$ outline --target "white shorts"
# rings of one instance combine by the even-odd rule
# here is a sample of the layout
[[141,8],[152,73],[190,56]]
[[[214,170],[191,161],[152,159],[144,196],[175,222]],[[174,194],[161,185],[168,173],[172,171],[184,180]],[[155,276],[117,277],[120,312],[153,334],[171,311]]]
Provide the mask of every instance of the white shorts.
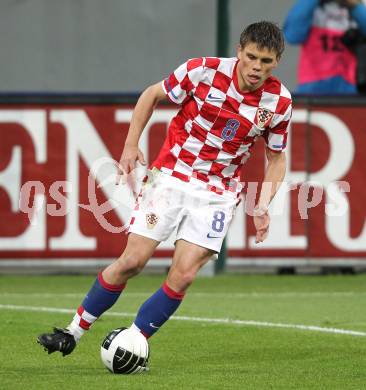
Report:
[[235,211],[237,202],[237,197],[235,193],[217,194],[207,189],[205,183],[197,181],[186,182],[155,169],[149,172],[148,179],[143,186],[131,218],[129,233],[135,233],[161,242],[167,240],[177,226],[177,235],[175,241],[182,239],[214,251],[219,252]]

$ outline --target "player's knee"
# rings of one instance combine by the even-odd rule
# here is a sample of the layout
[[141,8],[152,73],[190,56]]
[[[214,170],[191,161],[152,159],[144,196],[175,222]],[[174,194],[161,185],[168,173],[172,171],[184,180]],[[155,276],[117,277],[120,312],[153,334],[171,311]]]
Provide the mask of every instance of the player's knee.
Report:
[[121,274],[127,275],[130,277],[132,277],[140,273],[144,267],[145,263],[145,259],[142,258],[142,256],[135,252],[131,253],[124,253],[117,261],[117,272]]
[[197,273],[195,271],[191,270],[184,270],[182,271],[177,271],[175,278],[178,282],[180,286],[180,290],[182,291],[187,289],[193,282],[195,278]]

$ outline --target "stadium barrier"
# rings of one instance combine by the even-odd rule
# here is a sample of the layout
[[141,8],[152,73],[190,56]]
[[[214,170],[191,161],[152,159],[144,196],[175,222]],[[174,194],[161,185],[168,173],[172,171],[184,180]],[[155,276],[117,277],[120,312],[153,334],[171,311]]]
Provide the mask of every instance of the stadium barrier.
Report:
[[[10,95],[0,96],[0,270],[19,268],[38,270],[43,269],[85,270],[108,263],[120,254],[126,242],[125,230],[134,201],[133,197],[126,187],[115,185],[113,161],[119,159],[137,95]],[[272,222],[268,239],[258,246],[254,241],[254,229],[250,213],[265,168],[265,152],[261,141],[256,143],[251,157],[243,169],[242,180],[246,200],[239,205],[227,238],[228,266],[281,267],[308,267],[313,266],[366,267],[365,179],[366,153],[366,98],[300,97],[295,100],[291,133],[288,143],[288,171],[285,182],[271,205]],[[143,135],[140,145],[149,163],[156,157],[166,133],[168,123],[178,108],[167,104],[159,107],[154,113]],[[174,243],[171,239],[161,245],[150,262],[150,266],[168,266]],[[145,175],[140,168],[136,175]]]

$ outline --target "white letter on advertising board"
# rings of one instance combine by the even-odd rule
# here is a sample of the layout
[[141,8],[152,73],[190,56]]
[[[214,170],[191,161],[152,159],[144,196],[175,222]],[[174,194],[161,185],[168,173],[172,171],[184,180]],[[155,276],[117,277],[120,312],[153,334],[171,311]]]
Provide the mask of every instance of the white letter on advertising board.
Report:
[[[34,220],[32,219],[29,225],[23,233],[15,237],[0,238],[0,246],[1,250],[42,250],[46,248],[46,211],[44,206],[45,198],[44,194],[37,194],[34,199],[34,205],[37,212],[33,214]],[[14,123],[23,127],[31,137],[34,146],[36,162],[40,164],[45,163],[46,159],[46,114],[44,110],[0,110],[0,123]],[[4,171],[0,173],[0,184],[6,191],[10,198],[13,213],[19,210],[18,206],[20,190],[20,183],[22,171],[21,160],[21,149],[14,146],[10,163]]]
[[358,237],[353,238],[350,236],[351,228],[351,217],[349,208],[349,201],[346,192],[349,192],[350,188],[344,185],[339,187],[338,183],[334,183],[328,186],[327,190],[326,221],[326,231],[330,241],[335,247],[343,251],[366,251],[366,222],[361,233]]

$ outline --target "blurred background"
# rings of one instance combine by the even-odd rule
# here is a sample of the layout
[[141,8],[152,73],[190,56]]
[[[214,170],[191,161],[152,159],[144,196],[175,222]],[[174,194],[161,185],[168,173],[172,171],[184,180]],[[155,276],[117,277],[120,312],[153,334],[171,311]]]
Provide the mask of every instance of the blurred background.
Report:
[[[119,256],[127,239],[120,227],[127,223],[133,199],[123,188],[118,192],[110,179],[114,175],[113,164],[94,165],[103,158],[119,160],[134,105],[139,94],[145,87],[162,79],[189,58],[200,56],[233,56],[244,26],[259,20],[271,20],[282,26],[294,0],[265,1],[165,0],[104,0],[3,0],[0,4],[0,43],[2,51],[0,80],[0,272],[93,272]],[[364,187],[366,157],[364,151],[366,129],[365,98],[356,94],[345,96],[330,94],[323,96],[295,94],[291,135],[288,147],[288,171],[285,184],[273,203],[271,232],[267,240],[261,245],[254,245],[252,219],[246,215],[244,201],[239,207],[227,238],[220,262],[210,263],[204,272],[210,274],[221,271],[293,272],[355,272],[364,269],[366,262],[365,192]],[[160,149],[169,122],[178,108],[171,105],[163,105],[156,110],[141,139],[141,148],[151,163]],[[288,45],[275,75],[292,91],[296,89],[299,45]],[[259,142],[251,159],[242,172],[242,181],[254,182],[263,177],[265,162],[264,149]],[[148,270],[165,271],[169,264],[173,247],[173,238],[162,244],[149,264]],[[89,172],[93,178],[97,204],[123,199],[123,204],[100,215],[97,206],[91,207]]]
[[[58,0],[5,0],[0,3],[0,42],[3,52],[0,80],[3,91],[22,92],[139,92],[151,83],[159,81],[187,59],[199,56],[215,56],[217,52],[217,0],[188,0],[184,1],[154,0],[150,1],[136,0],[132,2],[127,0]],[[255,2],[231,0],[229,7],[230,30],[228,40],[229,56],[235,56],[235,49],[241,33],[245,26],[255,21],[269,19],[282,25],[293,0],[279,0],[272,2],[261,0]],[[297,48],[288,47],[284,56],[282,66],[277,72],[279,77],[285,79],[290,90],[295,87]]]

